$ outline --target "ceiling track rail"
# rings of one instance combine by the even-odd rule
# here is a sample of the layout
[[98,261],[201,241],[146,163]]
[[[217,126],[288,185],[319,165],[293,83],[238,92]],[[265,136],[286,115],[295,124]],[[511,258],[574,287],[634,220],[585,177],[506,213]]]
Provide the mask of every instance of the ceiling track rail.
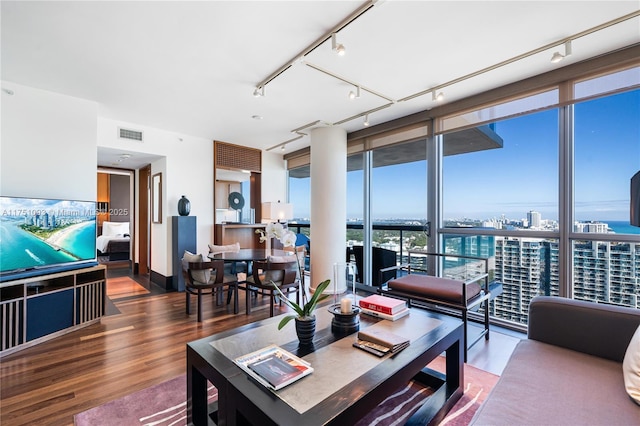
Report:
[[368,2],[359,8],[311,45],[305,49],[291,61],[273,73],[259,84],[256,88],[262,88],[285,70],[294,64],[302,62],[307,66],[325,74],[387,100],[389,103],[380,106],[332,123],[321,120],[317,120],[290,132],[299,136],[265,149],[269,151],[284,146],[288,143],[298,140],[307,135],[299,131],[319,124],[330,125],[340,125],[390,107],[397,103],[404,102],[429,94],[439,90],[481,75],[564,44],[640,16],[640,10],[635,11],[575,34],[552,42],[540,47],[479,70],[399,99],[395,100],[379,93],[372,89],[367,88],[327,70],[303,60],[304,56],[329,39],[331,35],[348,25],[376,4],[376,0]]

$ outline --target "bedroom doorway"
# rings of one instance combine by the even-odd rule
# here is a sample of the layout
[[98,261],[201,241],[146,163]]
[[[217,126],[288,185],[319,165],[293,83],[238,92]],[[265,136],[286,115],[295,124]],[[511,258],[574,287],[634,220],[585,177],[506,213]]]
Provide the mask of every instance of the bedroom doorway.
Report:
[[97,254],[99,263],[105,264],[109,269],[116,268],[126,268],[130,270],[132,265],[132,248],[134,244],[135,231],[134,226],[134,170],[98,168],[97,177],[97,226],[98,230],[97,243]]

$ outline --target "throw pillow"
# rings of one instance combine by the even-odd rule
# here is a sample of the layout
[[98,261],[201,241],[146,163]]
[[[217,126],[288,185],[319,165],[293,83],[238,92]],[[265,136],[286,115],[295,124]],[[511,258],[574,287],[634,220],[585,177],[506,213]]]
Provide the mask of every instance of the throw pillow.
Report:
[[[203,262],[203,256],[200,254],[194,254],[186,250],[185,251],[182,260],[184,269],[187,269],[190,262]],[[212,272],[208,269],[201,270],[193,271],[191,275],[194,280],[201,283],[208,283]]]
[[236,253],[240,251],[240,246],[239,242],[235,242],[237,243],[226,245],[218,245],[210,244],[208,245],[210,253],[214,254],[230,252]]
[[630,397],[640,406],[640,327],[639,325],[633,336],[626,351],[623,363],[623,372],[625,388]]
[[[266,270],[265,273],[264,283],[270,284],[270,281],[273,281],[279,285],[280,285],[284,277],[284,274],[282,270]],[[297,259],[295,255],[288,256],[268,256],[268,263],[283,263],[296,262],[297,264]]]

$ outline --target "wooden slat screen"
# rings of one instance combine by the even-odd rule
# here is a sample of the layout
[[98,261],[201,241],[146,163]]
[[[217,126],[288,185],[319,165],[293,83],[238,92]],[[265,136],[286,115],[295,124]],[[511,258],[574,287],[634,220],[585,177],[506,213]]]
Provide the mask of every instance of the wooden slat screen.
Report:
[[230,169],[248,170],[254,172],[261,172],[261,150],[227,143],[218,141],[214,141],[214,149],[215,167]]

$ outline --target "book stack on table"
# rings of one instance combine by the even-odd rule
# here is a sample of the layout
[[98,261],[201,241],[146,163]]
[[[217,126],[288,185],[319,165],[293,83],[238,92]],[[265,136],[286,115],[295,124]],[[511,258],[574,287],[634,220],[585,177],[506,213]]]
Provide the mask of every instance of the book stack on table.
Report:
[[374,325],[364,330],[358,331],[357,340],[353,344],[353,346],[371,353],[380,357],[389,354],[394,354],[404,349],[409,346],[410,340],[404,337],[384,329],[377,329]]
[[359,300],[359,306],[363,313],[385,319],[394,321],[404,316],[409,314],[409,310],[406,301],[385,296],[374,294]]

